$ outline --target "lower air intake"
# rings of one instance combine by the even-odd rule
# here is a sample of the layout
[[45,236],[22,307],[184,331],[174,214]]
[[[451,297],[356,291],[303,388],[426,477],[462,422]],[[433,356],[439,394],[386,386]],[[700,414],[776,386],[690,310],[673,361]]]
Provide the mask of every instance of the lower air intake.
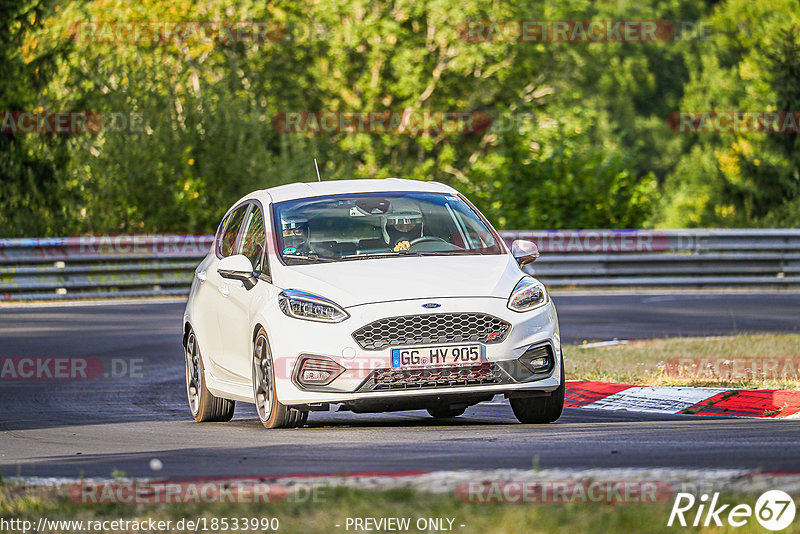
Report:
[[416,370],[380,369],[373,371],[358,391],[378,391],[452,387],[489,384],[501,384],[509,382],[508,375],[501,370],[495,363],[486,362],[471,366],[420,369]]

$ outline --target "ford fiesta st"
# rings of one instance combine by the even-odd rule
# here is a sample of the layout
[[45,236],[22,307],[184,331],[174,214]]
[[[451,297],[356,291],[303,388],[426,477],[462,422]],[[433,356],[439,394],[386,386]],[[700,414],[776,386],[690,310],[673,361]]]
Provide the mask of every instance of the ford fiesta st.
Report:
[[482,214],[458,191],[439,183],[394,179],[291,184],[255,192],[242,198],[223,216],[211,251],[196,269],[183,321],[187,394],[192,416],[198,421],[228,421],[233,416],[235,401],[254,403],[260,420],[268,428],[303,426],[310,411],[328,410],[333,406],[358,413],[421,409],[436,417],[459,417],[469,406],[505,394],[519,422],[548,423],[560,418],[564,400],[564,373],[556,309],[543,284],[521,271],[521,266],[539,257],[535,243],[515,240],[510,250]]

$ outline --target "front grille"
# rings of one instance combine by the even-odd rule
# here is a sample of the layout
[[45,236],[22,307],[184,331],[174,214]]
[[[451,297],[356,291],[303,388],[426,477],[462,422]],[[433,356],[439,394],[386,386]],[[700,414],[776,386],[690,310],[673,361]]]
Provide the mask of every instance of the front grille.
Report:
[[499,318],[483,313],[439,313],[393,317],[377,320],[355,331],[352,338],[365,350],[378,350],[392,346],[397,346],[462,342],[477,342],[487,344],[501,343],[505,339],[511,328],[511,324]]
[[509,381],[508,377],[495,363],[485,362],[477,365],[470,366],[420,369],[416,370],[380,369],[373,371],[364,383],[359,387],[358,391],[377,391],[453,387],[488,384],[501,384]]

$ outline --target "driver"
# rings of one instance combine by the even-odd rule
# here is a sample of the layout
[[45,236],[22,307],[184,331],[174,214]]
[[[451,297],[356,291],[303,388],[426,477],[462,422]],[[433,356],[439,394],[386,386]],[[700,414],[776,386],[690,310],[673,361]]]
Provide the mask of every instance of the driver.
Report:
[[308,237],[308,221],[305,217],[298,215],[289,215],[281,220],[282,225],[283,247],[282,255],[299,255],[304,256],[309,254],[310,248]]
[[394,252],[398,252],[410,249],[411,243],[423,235],[423,217],[421,211],[416,207],[410,207],[392,213],[386,216],[384,237],[387,242]]

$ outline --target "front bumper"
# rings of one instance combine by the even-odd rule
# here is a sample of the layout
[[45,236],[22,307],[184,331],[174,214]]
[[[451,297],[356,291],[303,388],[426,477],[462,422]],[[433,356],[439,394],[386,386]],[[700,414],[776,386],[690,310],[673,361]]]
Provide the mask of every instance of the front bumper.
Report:
[[[425,299],[369,304],[348,308],[351,318],[336,324],[317,323],[285,317],[278,309],[268,322],[268,334],[270,338],[275,366],[277,395],[280,402],[287,405],[348,402],[411,397],[446,396],[505,393],[515,391],[552,391],[560,385],[561,348],[556,310],[551,300],[544,306],[529,312],[520,313],[508,310],[505,298],[448,298],[434,300],[442,306],[434,310],[427,310],[421,306],[431,300]],[[373,321],[388,317],[434,313],[469,313],[485,313],[504,320],[512,325],[502,342],[482,344],[484,362],[481,369],[461,370],[461,375],[437,376],[438,370],[428,370],[416,377],[414,373],[392,380],[391,347],[375,350],[365,350],[353,339],[352,332]],[[325,386],[303,386],[295,380],[298,360],[308,356],[329,358],[345,369],[337,378]],[[540,374],[527,373],[518,359],[533,346],[548,346],[555,361],[548,373]]]

